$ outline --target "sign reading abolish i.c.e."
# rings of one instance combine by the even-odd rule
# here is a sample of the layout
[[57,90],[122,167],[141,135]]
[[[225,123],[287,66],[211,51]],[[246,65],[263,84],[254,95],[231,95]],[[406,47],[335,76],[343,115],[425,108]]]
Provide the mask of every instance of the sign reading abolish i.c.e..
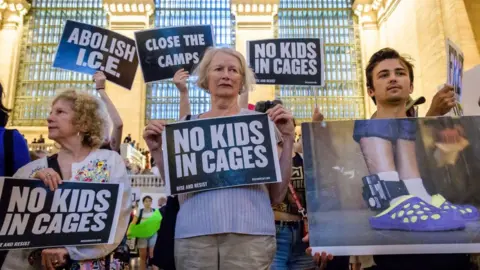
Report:
[[136,51],[135,41],[112,31],[95,26],[78,22],[67,20],[61,40],[54,60],[53,67],[89,74],[93,74],[97,71],[103,71],[108,80],[127,89],[131,89],[138,65],[138,59]]

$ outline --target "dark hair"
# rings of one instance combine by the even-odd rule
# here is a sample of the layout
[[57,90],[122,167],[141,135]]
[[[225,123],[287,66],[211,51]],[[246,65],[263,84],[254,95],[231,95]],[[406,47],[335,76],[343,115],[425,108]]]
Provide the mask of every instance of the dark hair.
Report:
[[276,99],[272,101],[269,100],[265,101],[260,101],[256,103],[255,107],[255,111],[259,112],[264,113],[269,109],[274,107],[279,104],[283,106],[283,102],[280,100]]
[[144,203],[146,199],[151,199],[149,200],[153,201],[152,197],[151,197],[147,195],[148,196],[143,197],[142,202]]
[[[370,59],[366,68],[366,72],[367,88],[373,89],[373,69],[381,62],[388,59],[397,59],[407,67],[412,86],[414,82],[414,74],[413,70],[414,66],[411,62],[411,58],[407,56],[402,56],[395,50],[391,48],[383,48],[372,55]],[[376,101],[375,97],[371,97],[374,102],[376,105]]]
[[150,161],[151,166],[154,166],[156,164],[154,158],[152,157],[151,156]]

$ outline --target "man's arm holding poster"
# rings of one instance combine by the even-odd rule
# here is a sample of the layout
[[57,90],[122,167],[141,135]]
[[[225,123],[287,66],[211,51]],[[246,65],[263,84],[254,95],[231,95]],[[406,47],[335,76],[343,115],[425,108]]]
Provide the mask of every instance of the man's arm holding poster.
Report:
[[131,186],[123,160],[119,154],[115,153],[114,164],[111,169],[110,183],[123,183],[123,193],[118,196],[122,196],[120,213],[115,233],[114,243],[110,245],[108,244],[89,246],[66,247],[67,250],[71,259],[77,261],[90,260],[92,259],[105,257],[115,250],[124,238],[128,226],[130,214],[132,209],[131,196]]
[[282,105],[277,105],[273,108],[268,110],[267,113],[272,121],[275,123],[279,131],[281,132],[283,139],[282,151],[280,157],[280,167],[282,179],[282,183],[272,184],[269,185],[270,198],[272,204],[278,204],[283,201],[288,190],[288,185],[290,181],[291,177],[292,165],[292,158],[291,154],[293,149],[294,139],[294,130],[293,117],[291,113],[284,109]]

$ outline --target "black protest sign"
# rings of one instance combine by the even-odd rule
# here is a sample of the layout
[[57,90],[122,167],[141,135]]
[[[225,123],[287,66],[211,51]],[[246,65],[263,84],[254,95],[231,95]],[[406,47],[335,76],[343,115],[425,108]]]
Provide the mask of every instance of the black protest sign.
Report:
[[275,127],[266,114],[249,115],[188,121],[171,124],[166,126],[163,135],[166,194],[175,194],[245,185],[259,184],[280,182],[281,180],[276,144]]
[[151,29],[149,30],[135,32],[135,39],[138,50],[138,53],[145,83],[159,81],[164,79],[173,78],[175,72],[182,68],[188,71],[192,71],[194,67],[198,64],[207,48],[214,46],[214,42],[212,28],[210,25],[201,25],[197,26],[191,26]]
[[93,74],[97,71],[102,71],[105,73],[107,80],[112,82],[127,89],[131,89],[138,66],[138,61],[135,44],[134,40],[109,30],[83,23],[67,20],[56,54],[53,67],[89,74]]
[[306,38],[302,39],[287,38],[285,39],[272,39],[247,41],[247,59],[255,74],[257,84],[292,85],[309,85],[324,86],[323,42],[319,39]]
[[80,245],[85,245],[113,243],[120,212],[123,189],[123,184],[71,182],[65,181],[58,189],[52,192],[40,180],[35,180],[8,178],[0,178],[0,250]]

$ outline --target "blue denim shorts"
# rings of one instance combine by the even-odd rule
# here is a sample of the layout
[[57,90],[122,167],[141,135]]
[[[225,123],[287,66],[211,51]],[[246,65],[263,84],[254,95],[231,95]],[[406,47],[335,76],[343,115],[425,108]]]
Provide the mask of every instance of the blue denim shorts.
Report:
[[272,264],[270,270],[295,270],[314,269],[316,266],[312,256],[306,255],[306,250],[309,244],[302,242],[303,234],[303,224],[299,221],[297,225],[276,225],[276,232],[277,250]]
[[414,119],[375,119],[371,120],[356,120],[354,126],[353,138],[357,142],[359,142],[361,138],[370,137],[376,137],[395,142],[399,139],[408,140],[412,141],[416,139],[416,131],[417,133],[416,120]]
[[157,237],[157,233],[154,234],[154,235],[148,238],[138,238],[137,241],[137,247],[140,248],[154,248],[156,243]]

